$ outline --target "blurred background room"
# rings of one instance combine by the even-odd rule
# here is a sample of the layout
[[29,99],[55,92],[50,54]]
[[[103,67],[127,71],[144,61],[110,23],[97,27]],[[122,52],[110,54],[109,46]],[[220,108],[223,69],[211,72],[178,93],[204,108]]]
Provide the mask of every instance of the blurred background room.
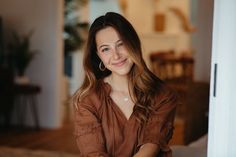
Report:
[[95,18],[109,11],[117,12],[123,15],[132,23],[139,35],[142,42],[143,56],[149,68],[169,86],[178,93],[181,103],[177,109],[174,134],[170,144],[174,151],[193,148],[199,152],[198,157],[206,156],[207,144],[209,97],[209,84],[210,80],[213,10],[213,0],[85,0],[42,0],[38,1],[32,0],[0,0],[0,7],[0,152],[7,153],[15,152],[16,156],[28,154],[32,156],[39,154],[50,156],[74,156],[79,153],[73,135],[73,108],[68,101],[81,84],[84,76],[82,65],[84,46],[89,26]]

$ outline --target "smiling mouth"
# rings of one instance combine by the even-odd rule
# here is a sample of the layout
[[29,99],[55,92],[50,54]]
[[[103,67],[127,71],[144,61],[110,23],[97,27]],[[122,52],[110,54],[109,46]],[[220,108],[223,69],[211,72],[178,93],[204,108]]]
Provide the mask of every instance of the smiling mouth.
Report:
[[125,59],[121,61],[116,63],[113,63],[113,65],[119,67],[125,64],[127,60],[128,59]]

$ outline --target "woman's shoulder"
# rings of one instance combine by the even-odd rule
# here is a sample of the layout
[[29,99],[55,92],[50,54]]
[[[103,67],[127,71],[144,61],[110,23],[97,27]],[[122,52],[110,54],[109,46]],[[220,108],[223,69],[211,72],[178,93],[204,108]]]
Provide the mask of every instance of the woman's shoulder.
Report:
[[98,98],[98,96],[94,89],[92,89],[87,93],[86,94],[83,98],[80,99],[80,103],[87,104],[94,104],[94,101],[95,103]]
[[89,111],[94,113],[98,112],[101,105],[100,101],[95,91],[96,90],[90,90],[86,95],[81,98],[80,99],[75,105],[75,108],[78,110],[89,110]]
[[85,105],[86,106],[92,107],[98,110],[99,110],[102,104],[102,100],[104,96],[104,92],[106,92],[106,89],[104,84],[99,80],[94,88],[90,89],[84,97],[80,99],[79,103],[78,104],[78,105],[83,106]]

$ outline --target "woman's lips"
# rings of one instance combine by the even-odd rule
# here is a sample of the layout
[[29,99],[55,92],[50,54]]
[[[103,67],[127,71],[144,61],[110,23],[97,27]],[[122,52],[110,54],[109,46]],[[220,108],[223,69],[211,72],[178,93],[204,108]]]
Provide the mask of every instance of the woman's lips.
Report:
[[113,63],[113,65],[119,67],[125,64],[127,60],[128,59],[125,59],[121,61],[116,63]]

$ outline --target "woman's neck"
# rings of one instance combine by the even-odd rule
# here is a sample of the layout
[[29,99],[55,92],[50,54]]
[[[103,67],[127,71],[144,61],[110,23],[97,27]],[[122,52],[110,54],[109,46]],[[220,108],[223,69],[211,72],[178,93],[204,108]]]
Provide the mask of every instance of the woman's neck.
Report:
[[123,76],[114,74],[111,74],[111,75],[107,77],[107,81],[111,86],[114,91],[124,92],[127,93],[129,92],[128,87],[128,80],[127,76]]

